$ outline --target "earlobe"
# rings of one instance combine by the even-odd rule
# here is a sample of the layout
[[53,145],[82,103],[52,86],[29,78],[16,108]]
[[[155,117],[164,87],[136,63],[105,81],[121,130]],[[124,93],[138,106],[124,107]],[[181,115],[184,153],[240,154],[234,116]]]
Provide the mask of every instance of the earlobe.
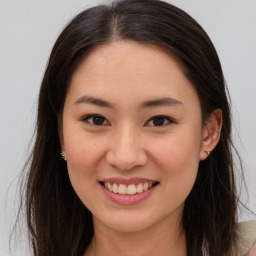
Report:
[[64,160],[67,161],[67,159],[65,151],[62,149],[61,151],[61,155]]
[[59,125],[58,134],[59,132],[59,137],[61,148],[61,156],[66,162],[67,160],[65,149],[64,143],[62,130],[62,126]]
[[218,143],[220,138],[222,125],[223,121],[222,118],[222,110],[220,109],[215,109],[211,114],[207,120],[203,130],[202,143],[200,155],[200,160],[205,160],[210,154],[216,146]]

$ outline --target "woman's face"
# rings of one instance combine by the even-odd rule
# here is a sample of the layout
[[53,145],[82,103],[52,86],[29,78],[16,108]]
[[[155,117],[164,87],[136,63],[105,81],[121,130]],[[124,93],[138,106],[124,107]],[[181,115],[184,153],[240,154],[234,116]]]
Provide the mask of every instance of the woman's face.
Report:
[[196,179],[199,161],[207,157],[202,145],[204,133],[202,125],[200,105],[197,94],[191,83],[187,80],[177,62],[162,50],[154,46],[145,45],[129,41],[119,41],[102,46],[92,51],[80,65],[74,74],[66,97],[63,113],[63,132],[62,145],[67,157],[67,161],[69,176],[75,191],[83,203],[92,213],[95,225],[101,225],[118,231],[138,231],[146,229],[164,221],[177,221],[182,215],[184,202],[191,190]]

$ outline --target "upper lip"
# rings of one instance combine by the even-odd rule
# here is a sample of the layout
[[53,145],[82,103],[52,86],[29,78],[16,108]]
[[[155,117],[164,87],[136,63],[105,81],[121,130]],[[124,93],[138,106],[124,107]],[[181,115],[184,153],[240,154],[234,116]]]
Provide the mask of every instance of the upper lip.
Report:
[[155,180],[149,179],[137,177],[135,177],[127,179],[116,177],[112,177],[114,178],[108,178],[100,180],[100,182],[104,182],[105,184],[105,182],[119,184],[129,185],[131,184],[138,185],[140,183],[148,183],[152,182],[153,183],[158,182]]

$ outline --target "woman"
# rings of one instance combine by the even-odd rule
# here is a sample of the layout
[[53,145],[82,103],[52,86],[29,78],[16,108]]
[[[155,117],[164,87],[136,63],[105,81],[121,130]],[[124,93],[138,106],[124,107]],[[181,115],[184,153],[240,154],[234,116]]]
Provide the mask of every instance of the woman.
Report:
[[36,138],[31,158],[26,186],[26,204],[27,222],[34,254],[38,256],[44,255],[185,255],[189,256],[208,255],[246,255],[256,240],[252,221],[248,227],[236,225],[237,197],[233,170],[230,111],[222,70],[217,54],[207,34],[192,18],[178,8],[164,2],[152,0],[125,0],[106,6],[100,6],[86,10],[75,17],[62,32],[54,45],[42,83],[39,97]]

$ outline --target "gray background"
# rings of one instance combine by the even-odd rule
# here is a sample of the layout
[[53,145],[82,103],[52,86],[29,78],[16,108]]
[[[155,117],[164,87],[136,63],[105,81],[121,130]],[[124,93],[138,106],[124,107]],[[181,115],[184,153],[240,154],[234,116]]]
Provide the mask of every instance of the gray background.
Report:
[[[18,203],[17,177],[25,161],[27,154],[27,149],[33,130],[37,96],[44,69],[52,46],[57,36],[65,24],[72,16],[85,8],[103,1],[55,0],[0,0],[0,256],[8,255],[8,239],[14,221]],[[256,0],[185,0],[169,1],[185,10],[195,18],[205,29],[211,38],[219,54],[223,67],[224,73],[230,92],[233,104],[234,132],[234,140],[244,162],[245,174],[250,197],[246,201],[249,207],[256,213],[256,179],[255,175],[256,165],[255,155],[256,135],[256,99],[256,66],[255,62],[256,56]],[[18,249],[16,255],[29,255],[20,251],[26,240],[19,235],[22,243],[17,245]],[[240,214],[239,220],[254,218],[250,213]]]

